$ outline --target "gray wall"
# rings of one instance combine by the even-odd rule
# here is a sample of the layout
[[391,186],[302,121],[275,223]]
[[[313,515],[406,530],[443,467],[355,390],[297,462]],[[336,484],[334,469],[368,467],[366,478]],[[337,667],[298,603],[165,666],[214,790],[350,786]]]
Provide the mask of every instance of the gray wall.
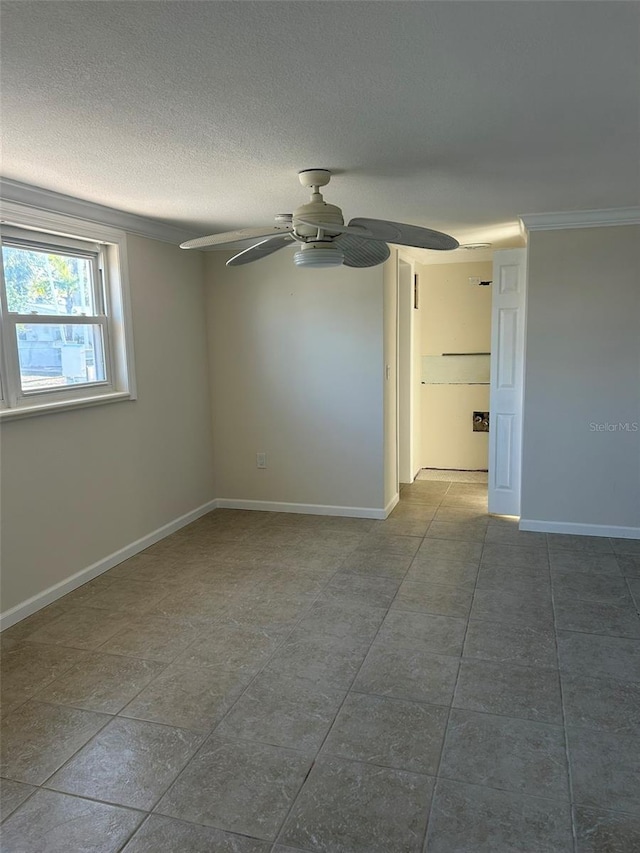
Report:
[[149,239],[131,236],[127,239],[138,399],[21,419],[1,424],[2,562],[2,610],[9,609],[213,499],[210,405],[207,364],[202,255]]
[[[216,498],[379,509],[384,506],[383,457],[383,268],[307,270],[294,267],[291,251],[284,250],[248,266],[226,268],[227,254],[213,251],[206,255],[207,305]],[[257,452],[267,453],[267,469],[261,470],[255,466]]]
[[[533,232],[530,236],[521,513],[524,519],[640,528],[640,425],[640,398],[640,227],[622,226],[556,231]],[[629,423],[629,431],[618,426]]]

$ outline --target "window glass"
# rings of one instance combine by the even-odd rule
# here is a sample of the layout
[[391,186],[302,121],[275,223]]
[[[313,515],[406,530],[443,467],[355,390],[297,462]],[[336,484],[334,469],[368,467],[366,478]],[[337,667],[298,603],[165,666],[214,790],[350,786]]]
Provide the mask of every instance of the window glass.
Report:
[[75,256],[31,248],[3,245],[2,250],[8,311],[25,315],[31,313],[51,315],[92,315],[97,313],[94,282],[94,264],[91,258]]
[[18,323],[16,331],[21,388],[25,393],[69,386],[104,382],[106,378],[103,327],[98,324],[66,324]]

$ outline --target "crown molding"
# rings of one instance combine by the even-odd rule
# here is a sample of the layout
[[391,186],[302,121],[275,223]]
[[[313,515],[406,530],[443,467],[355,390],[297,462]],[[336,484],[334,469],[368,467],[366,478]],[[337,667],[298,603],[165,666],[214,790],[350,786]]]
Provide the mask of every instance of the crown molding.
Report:
[[111,208],[92,202],[61,194],[53,191],[0,177],[0,199],[44,211],[48,211],[112,227],[125,232],[173,244],[178,244],[191,237],[192,233],[160,220],[151,219]]
[[630,225],[640,224],[640,207],[619,208],[535,214],[524,214],[519,217],[522,229],[526,231],[552,230]]

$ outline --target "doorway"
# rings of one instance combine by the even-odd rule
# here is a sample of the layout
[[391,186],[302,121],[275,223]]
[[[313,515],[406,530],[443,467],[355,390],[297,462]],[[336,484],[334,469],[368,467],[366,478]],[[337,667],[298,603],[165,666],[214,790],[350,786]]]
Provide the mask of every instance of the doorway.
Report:
[[482,472],[469,480],[485,479],[481,474],[487,472],[489,459],[488,427],[491,331],[491,292],[492,266],[489,255],[480,261],[424,264],[399,256],[398,267],[398,413],[399,472],[401,484],[411,482],[416,478],[438,479],[438,471],[472,471]]
[[[445,471],[478,472],[476,476],[462,475],[472,483],[488,473],[489,512],[518,516],[520,512],[520,478],[526,294],[526,249],[499,250],[480,261],[424,265],[398,254],[397,277],[397,450],[399,483],[410,483],[417,479],[440,479]],[[460,483],[460,475],[449,475]]]

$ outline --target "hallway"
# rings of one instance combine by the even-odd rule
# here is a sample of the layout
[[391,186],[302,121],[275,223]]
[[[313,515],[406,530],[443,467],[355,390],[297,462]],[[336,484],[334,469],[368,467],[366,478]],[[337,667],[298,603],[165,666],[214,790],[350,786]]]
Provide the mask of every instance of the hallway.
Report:
[[3,633],[2,848],[7,853],[94,851],[98,853],[463,853],[632,853],[640,847],[640,542],[519,532],[515,521],[486,515],[486,485],[420,480],[402,490],[400,503],[386,521],[218,509]]

